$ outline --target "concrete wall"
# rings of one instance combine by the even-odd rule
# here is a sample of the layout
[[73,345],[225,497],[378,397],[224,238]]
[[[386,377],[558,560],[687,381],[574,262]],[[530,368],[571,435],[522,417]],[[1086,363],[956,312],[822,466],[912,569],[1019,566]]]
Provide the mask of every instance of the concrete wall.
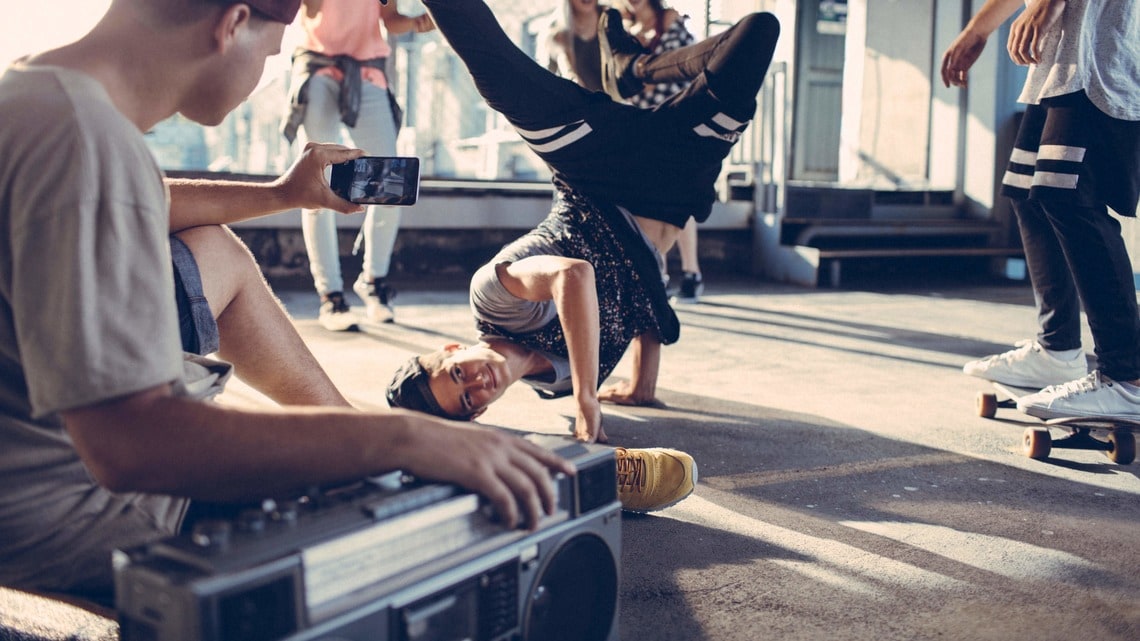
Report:
[[933,0],[853,0],[849,5],[848,32],[844,77],[843,161],[841,165],[841,182],[904,187],[928,185],[932,52]]
[[880,186],[924,186],[935,189],[954,189],[961,209],[970,216],[1010,223],[1009,204],[997,194],[1022,107],[1015,101],[1026,72],[1009,61],[1002,46],[1009,30],[1006,26],[995,33],[971,72],[969,90],[943,87],[940,75],[941,57],[969,18],[981,5],[983,0],[851,0],[844,77],[844,109],[841,183]]

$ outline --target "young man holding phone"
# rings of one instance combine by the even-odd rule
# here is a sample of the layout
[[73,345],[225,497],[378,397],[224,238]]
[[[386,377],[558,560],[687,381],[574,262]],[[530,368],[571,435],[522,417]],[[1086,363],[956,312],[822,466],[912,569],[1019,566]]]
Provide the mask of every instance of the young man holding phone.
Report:
[[[361,155],[362,151],[312,144],[288,172],[271,185],[184,181],[165,183],[142,134],[174,113],[214,126],[255,88],[267,57],[279,52],[285,26],[296,16],[299,0],[113,0],[106,15],[87,35],[72,44],[14,63],[0,81],[0,301],[0,584],[109,599],[112,549],[177,532],[190,500],[248,500],[319,484],[354,480],[396,469],[427,479],[457,483],[486,496],[507,524],[533,523],[554,504],[550,472],[574,473],[571,464],[519,437],[409,412],[365,412],[352,408],[321,369],[268,288],[248,251],[220,224],[293,207],[327,207],[346,213],[359,209],[333,195],[323,177],[326,167]],[[283,407],[245,410],[206,402],[233,372]],[[225,362],[195,356],[215,351]]]

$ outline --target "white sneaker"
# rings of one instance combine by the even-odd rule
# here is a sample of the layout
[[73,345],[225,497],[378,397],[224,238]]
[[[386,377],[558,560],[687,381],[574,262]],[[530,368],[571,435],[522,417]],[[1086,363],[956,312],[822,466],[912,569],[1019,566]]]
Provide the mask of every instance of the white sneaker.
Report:
[[331,292],[322,297],[318,318],[319,323],[327,330],[340,332],[355,329],[359,320],[356,314],[352,312],[344,299],[343,292]]
[[1017,349],[966,363],[963,368],[965,374],[1013,386],[1040,389],[1050,385],[1057,385],[1085,376],[1088,372],[1087,361],[1082,350],[1077,357],[1070,361],[1059,359],[1053,356],[1035,340],[1024,340],[1017,343]]
[[1036,393],[1022,397],[1017,403],[1018,409],[1030,415],[1045,419],[1076,417],[1140,419],[1140,391],[1132,386],[1119,383],[1104,376],[1097,370],[1086,376],[1060,385],[1050,386]]
[[366,306],[366,318],[372,322],[381,323],[394,323],[394,309],[391,301],[395,297],[396,291],[389,286],[384,278],[379,278],[373,281],[366,281],[360,278],[354,283],[353,290],[359,296]]

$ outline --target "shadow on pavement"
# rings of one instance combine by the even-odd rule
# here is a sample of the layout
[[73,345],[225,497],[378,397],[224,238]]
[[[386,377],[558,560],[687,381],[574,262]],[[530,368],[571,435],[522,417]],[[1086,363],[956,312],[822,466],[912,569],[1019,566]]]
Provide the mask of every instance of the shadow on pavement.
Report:
[[[667,393],[668,409],[622,408],[605,419],[613,444],[630,447],[669,446],[688,451],[699,463],[700,483],[694,496],[662,512],[623,518],[622,639],[884,638],[884,630],[907,631],[907,638],[1127,638],[1140,628],[1140,607],[1133,598],[1140,590],[1134,524],[1140,520],[1140,507],[1132,496],[967,456],[889,439],[817,417]],[[1135,473],[1107,464],[1087,466],[1095,473]],[[1095,545],[1073,534],[1091,529],[1100,533]],[[1017,617],[992,618],[1004,608],[1018,610]],[[1075,592],[1081,615],[1073,616]]]
[[[1010,345],[965,337],[906,329],[900,326],[866,323],[824,314],[810,314],[782,309],[767,309],[759,298],[756,305],[746,305],[709,302],[676,308],[684,329],[703,329],[751,339],[778,339],[789,344],[817,347],[840,351],[847,355],[873,356],[891,358],[874,349],[854,349],[837,345],[836,338],[855,339],[870,346],[885,345],[922,349],[958,356],[965,360],[1008,350]],[[905,358],[909,362],[945,366],[941,363]]]

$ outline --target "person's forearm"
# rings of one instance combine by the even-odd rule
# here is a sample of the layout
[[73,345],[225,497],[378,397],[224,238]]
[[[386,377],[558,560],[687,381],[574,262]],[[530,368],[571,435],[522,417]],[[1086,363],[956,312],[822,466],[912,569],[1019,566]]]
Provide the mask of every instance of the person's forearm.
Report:
[[347,201],[332,193],[325,175],[330,165],[344,162],[362,156],[364,151],[333,144],[308,142],[300,155],[286,172],[271,182],[251,182],[212,180],[166,179],[171,195],[170,228],[171,233],[198,226],[226,224],[296,208],[329,209],[343,213],[357,213],[364,210],[362,206]]
[[1011,16],[1020,8],[1024,6],[1024,0],[988,0],[970,20],[967,24],[965,30],[974,32],[983,38],[987,38]]
[[639,402],[647,402],[655,399],[656,389],[660,363],[661,343],[654,334],[646,333],[635,338],[630,347],[630,354],[633,365],[630,382],[632,394]]
[[66,415],[69,433],[97,481],[116,491],[166,494],[206,500],[228,500],[257,498],[300,489],[308,485],[354,480],[397,468],[415,422],[430,422],[413,414],[397,412],[385,417],[349,409],[312,407],[308,408],[249,410],[158,394],[148,394],[119,402],[114,414],[85,409]]
[[510,263],[496,265],[496,273],[501,283],[513,296],[530,301],[552,301],[555,306],[566,344],[575,398],[582,408],[592,406],[596,412],[599,360],[599,320],[597,286],[593,266],[584,260],[548,255],[535,255]]
[[164,385],[108,402],[63,412],[65,427],[84,463],[96,481],[112,491],[156,493],[215,501],[254,500],[299,493],[315,486],[347,482],[398,469],[423,480],[458,484],[488,498],[506,528],[523,523],[535,529],[543,513],[552,514],[556,502],[550,472],[574,474],[574,466],[549,450],[505,432],[401,410],[382,413],[320,407],[248,410],[172,396]]
[[171,197],[170,220],[171,233],[198,226],[228,224],[286,210],[292,208],[275,182],[262,183],[212,180],[166,179]]
[[558,311],[568,351],[575,399],[580,403],[597,403],[599,344],[598,300],[593,269],[588,263],[579,263],[575,268],[564,271],[555,278],[552,288],[553,300]]
[[384,21],[385,28],[389,34],[401,34],[415,29],[416,18],[397,13],[393,13],[385,16]]
[[421,14],[417,16],[407,16],[400,13],[395,2],[392,1],[381,7],[381,18],[388,34],[398,34],[411,31],[420,32],[431,30],[434,26],[427,14]]

